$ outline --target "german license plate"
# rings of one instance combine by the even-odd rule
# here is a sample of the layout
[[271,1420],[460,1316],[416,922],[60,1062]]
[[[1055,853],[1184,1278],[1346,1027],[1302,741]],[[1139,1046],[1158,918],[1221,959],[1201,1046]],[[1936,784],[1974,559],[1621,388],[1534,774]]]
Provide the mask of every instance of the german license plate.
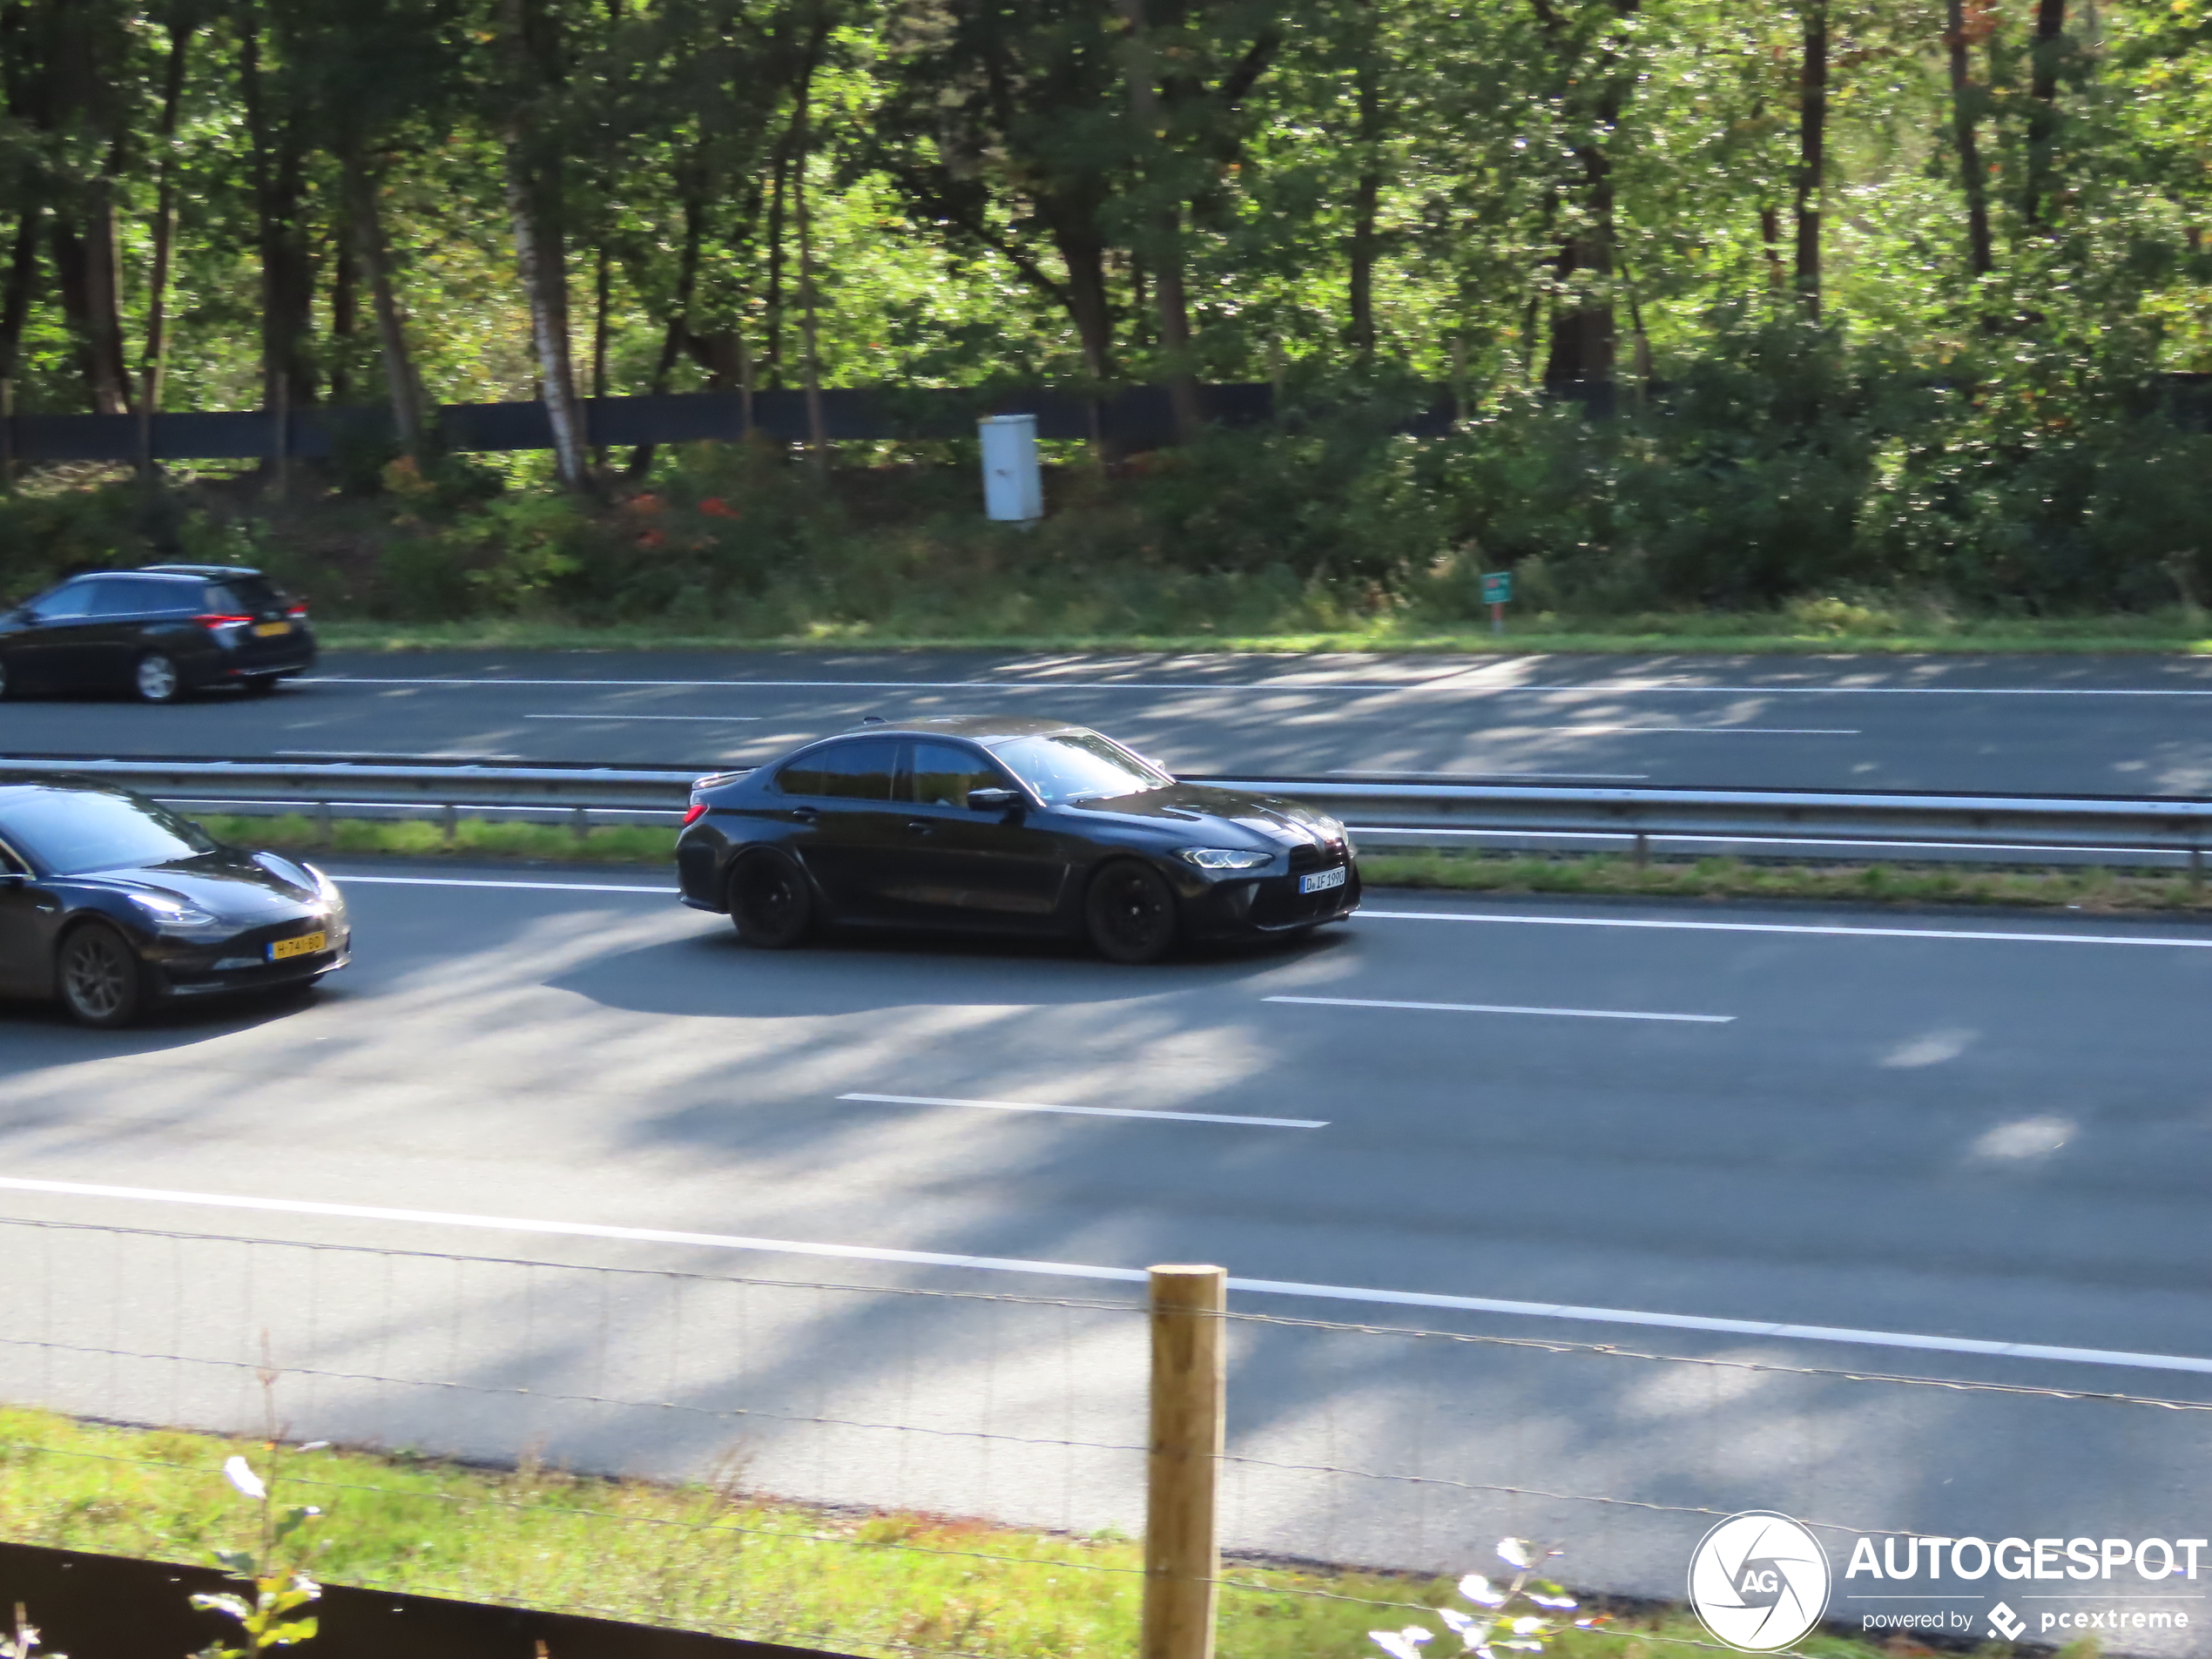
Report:
[[1300,877],[1298,891],[1302,894],[1311,894],[1342,887],[1345,881],[1346,871],[1345,866],[1309,874]]
[[292,625],[287,620],[257,624],[253,631],[257,637],[279,637],[289,634],[292,630]]
[[325,932],[317,932],[292,939],[271,942],[267,948],[269,960],[274,961],[320,953],[326,948],[327,937]]

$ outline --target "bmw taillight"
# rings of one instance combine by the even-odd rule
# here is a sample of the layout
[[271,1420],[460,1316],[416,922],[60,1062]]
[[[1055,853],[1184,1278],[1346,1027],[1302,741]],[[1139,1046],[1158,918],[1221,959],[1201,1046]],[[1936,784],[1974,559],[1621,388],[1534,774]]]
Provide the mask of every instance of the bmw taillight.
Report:
[[193,619],[200,624],[211,627],[251,624],[255,618],[250,614],[203,614]]
[[293,604],[286,609],[285,615],[293,620],[304,621],[307,619],[309,615],[309,608],[307,603],[300,602]]
[[683,826],[689,826],[709,811],[708,804],[701,802],[694,802],[688,808],[683,819]]

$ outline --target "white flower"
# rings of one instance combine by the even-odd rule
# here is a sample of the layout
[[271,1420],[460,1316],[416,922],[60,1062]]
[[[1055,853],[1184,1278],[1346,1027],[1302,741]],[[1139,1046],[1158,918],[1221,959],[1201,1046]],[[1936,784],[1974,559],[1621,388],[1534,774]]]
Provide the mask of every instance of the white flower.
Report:
[[1499,1542],[1497,1552],[1500,1559],[1519,1569],[1528,1569],[1534,1565],[1534,1553],[1532,1546],[1525,1541],[1507,1537]]
[[256,1501],[266,1500],[267,1494],[266,1487],[242,1456],[233,1455],[223,1464],[223,1474],[232,1485],[245,1496]]
[[1459,1585],[1460,1594],[1466,1599],[1480,1606],[1496,1608],[1502,1606],[1507,1599],[1507,1594],[1494,1588],[1484,1575],[1470,1574],[1462,1578]]
[[1370,1638],[1396,1659],[1420,1659],[1420,1644],[1433,1640],[1433,1633],[1422,1627],[1408,1626],[1399,1631],[1369,1631]]
[[1530,1592],[1527,1594],[1527,1600],[1538,1606],[1555,1609],[1574,1609],[1579,1605],[1573,1597],[1548,1595]]
[[316,1440],[301,1444],[297,1449],[302,1453],[328,1448],[331,1442],[326,1440]]
[[1542,1633],[1547,1629],[1547,1622],[1540,1617],[1522,1616],[1514,1619],[1512,1622],[1512,1628],[1516,1636],[1526,1636]]

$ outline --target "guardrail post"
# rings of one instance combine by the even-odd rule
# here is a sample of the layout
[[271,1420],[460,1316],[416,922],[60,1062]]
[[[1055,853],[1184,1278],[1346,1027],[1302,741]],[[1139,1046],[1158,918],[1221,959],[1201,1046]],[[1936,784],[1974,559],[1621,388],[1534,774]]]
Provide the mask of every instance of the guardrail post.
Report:
[[328,800],[316,803],[317,846],[327,850],[332,846],[334,835],[332,806]]
[[1647,869],[1649,860],[1649,836],[1645,832],[1639,830],[1635,833],[1632,856],[1634,867],[1639,870]]
[[2189,849],[2188,881],[2192,894],[2201,893],[2203,887],[2204,872],[2202,848],[2194,846]]
[[1217,1571],[1217,1499],[1220,1462],[1225,1446],[1225,1270],[1211,1265],[1159,1265],[1150,1269],[1150,1374],[1148,1494],[1141,1659],[1212,1659]]
[[589,830],[589,808],[580,805],[573,807],[571,821],[574,837],[579,846],[588,842]]

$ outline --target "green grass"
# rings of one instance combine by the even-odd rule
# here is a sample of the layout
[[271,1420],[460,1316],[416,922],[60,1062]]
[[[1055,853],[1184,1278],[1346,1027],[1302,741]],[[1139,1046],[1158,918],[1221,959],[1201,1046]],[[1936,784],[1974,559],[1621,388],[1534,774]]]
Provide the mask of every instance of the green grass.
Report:
[[[1369,887],[1495,893],[1536,893],[1645,897],[1965,904],[2105,911],[2212,911],[2212,887],[2191,884],[2185,874],[2122,873],[2106,869],[1991,870],[1964,867],[1870,865],[1797,866],[1756,864],[1737,860],[1655,860],[1644,867],[1610,854],[1551,857],[1457,852],[1370,853],[1361,855],[1361,877]],[[449,841],[442,825],[429,821],[334,819],[327,842],[314,819],[297,814],[280,817],[203,816],[200,821],[219,840],[275,849],[366,854],[614,864],[671,871],[674,836],[664,828],[593,827],[582,838],[563,826],[461,818]]]
[[1796,632],[1778,616],[1600,618],[1515,624],[1501,637],[1476,625],[1444,627],[1392,617],[1363,628],[1327,631],[1075,635],[990,633],[914,635],[877,631],[865,624],[822,624],[799,633],[765,636],[651,623],[589,627],[566,623],[502,617],[447,623],[317,622],[318,635],[327,648],[386,651],[478,649],[564,651],[863,649],[1086,650],[1293,653],[1346,651],[1527,655],[1548,653],[1849,655],[2026,653],[2212,655],[2203,621],[2170,614],[2141,618],[2116,617],[2061,621],[1970,623],[1915,631],[1840,631],[1809,627]]
[[[177,1431],[87,1423],[43,1412],[0,1408],[0,1536],[13,1541],[206,1565],[215,1549],[252,1548],[259,1514],[219,1474],[225,1457],[241,1453],[269,1480],[278,1504],[314,1504],[326,1512],[305,1530],[302,1567],[328,1582],[562,1610],[868,1655],[951,1651],[1026,1659],[1123,1659],[1136,1650],[1141,1595],[1141,1552],[1129,1540],[1035,1533],[938,1515],[820,1510],[751,1493],[733,1480],[690,1487],[578,1476],[535,1464],[508,1470],[460,1466],[415,1456],[344,1448],[273,1453],[266,1444]],[[1420,1617],[1417,1608],[1459,1603],[1447,1579],[1230,1564],[1219,1606],[1222,1659],[1351,1659],[1376,1653],[1364,1633]],[[1650,1659],[1703,1634],[1683,1612],[1622,1613],[1614,1631],[1568,1637],[1552,1650],[1572,1659]],[[1883,1649],[1819,1636],[1801,1650],[1837,1659],[1871,1659]]]
[[1495,893],[1534,893],[1724,900],[1783,900],[2079,908],[2086,912],[2212,910],[2212,887],[2192,883],[2184,873],[2125,873],[2101,868],[2014,870],[1934,866],[1853,865],[1800,867],[1757,864],[1725,858],[1653,862],[1643,867],[1615,855],[1548,857],[1467,853],[1383,853],[1361,855],[1361,876],[1367,886]]

